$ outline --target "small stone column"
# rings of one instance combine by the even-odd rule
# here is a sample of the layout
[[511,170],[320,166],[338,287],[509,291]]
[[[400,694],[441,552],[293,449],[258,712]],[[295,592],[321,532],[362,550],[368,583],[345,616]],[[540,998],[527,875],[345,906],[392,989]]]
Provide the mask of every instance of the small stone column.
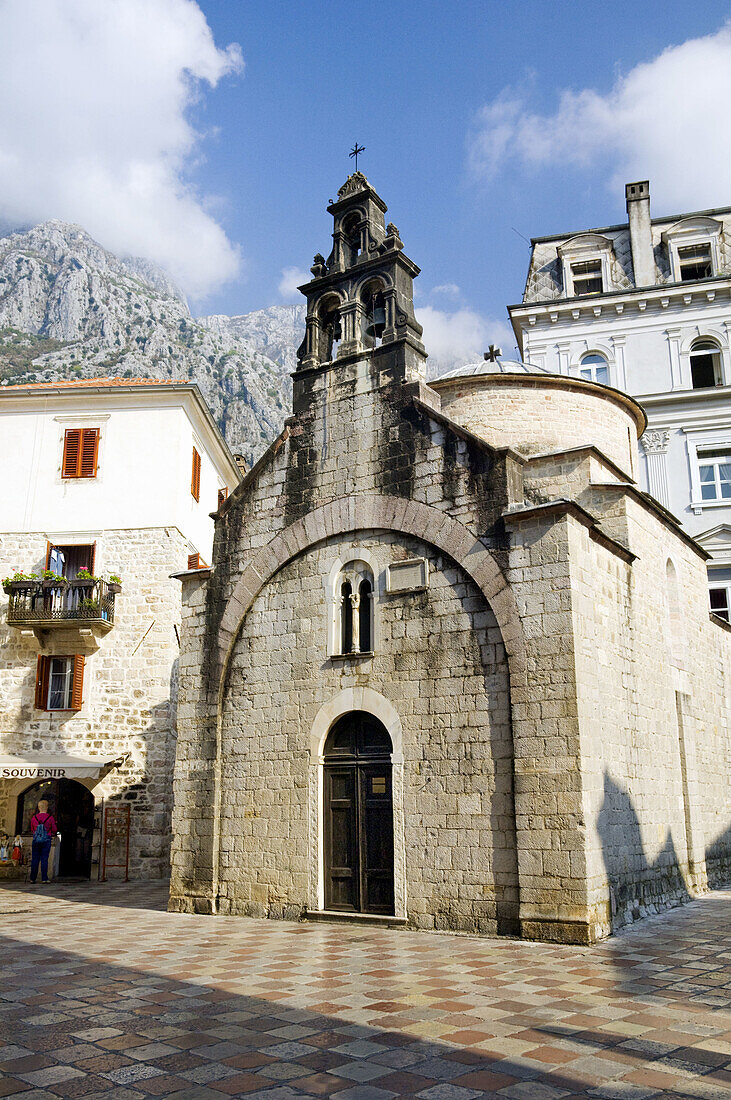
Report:
[[360,639],[359,635],[360,629],[360,618],[359,614],[360,602],[360,595],[355,592],[350,596],[352,611],[352,650],[355,654],[360,651]]

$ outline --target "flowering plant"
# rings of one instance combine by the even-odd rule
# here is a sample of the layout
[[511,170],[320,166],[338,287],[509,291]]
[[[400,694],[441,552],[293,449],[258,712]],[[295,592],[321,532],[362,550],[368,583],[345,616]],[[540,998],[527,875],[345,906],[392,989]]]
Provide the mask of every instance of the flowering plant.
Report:
[[90,572],[88,568],[84,567],[79,569],[77,573],[76,580],[85,581],[90,581],[95,582],[99,580],[99,578],[95,576]]
[[43,581],[52,582],[54,583],[52,584],[63,585],[67,584],[67,578],[51,569],[45,569],[42,574]]
[[8,591],[12,583],[30,583],[39,580],[39,575],[35,573],[30,573],[26,574],[21,571],[16,571],[12,574],[2,579],[3,590]]

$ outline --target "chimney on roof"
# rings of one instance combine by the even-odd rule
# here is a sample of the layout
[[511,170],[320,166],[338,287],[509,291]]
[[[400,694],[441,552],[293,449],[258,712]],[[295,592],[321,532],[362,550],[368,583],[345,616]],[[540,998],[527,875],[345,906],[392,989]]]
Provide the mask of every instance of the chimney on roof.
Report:
[[635,287],[645,287],[656,284],[656,278],[651,227],[649,181],[642,181],[627,184],[625,188]]

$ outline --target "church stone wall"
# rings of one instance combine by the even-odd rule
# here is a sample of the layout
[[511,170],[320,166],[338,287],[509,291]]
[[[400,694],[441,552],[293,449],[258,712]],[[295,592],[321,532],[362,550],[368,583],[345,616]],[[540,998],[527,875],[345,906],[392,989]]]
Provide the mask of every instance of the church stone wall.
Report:
[[[402,778],[393,784],[397,827],[396,850],[405,849],[405,882],[395,882],[404,917],[417,927],[491,931],[517,929],[517,875],[512,792],[512,757],[507,670],[500,632],[481,594],[461,571],[423,542],[382,532],[363,532],[356,538],[329,539],[289,563],[268,583],[251,606],[232,656],[221,721],[222,757],[220,843],[221,911],[280,916],[319,908],[316,821],[319,814],[318,763],[311,755],[310,732],[319,709],[346,689],[365,685],[387,698],[399,715],[403,740]],[[377,595],[375,656],[327,659],[327,581],[334,564],[364,554],[373,562]],[[425,555],[430,560],[430,586],[422,593],[386,594],[385,567],[396,560]]]
[[[176,528],[106,531],[96,537],[96,572],[107,576],[111,571],[122,576],[123,590],[115,599],[115,625],[102,640],[99,650],[85,659],[83,702],[80,712],[48,712],[34,709],[37,654],[6,621],[7,597],[0,592],[0,710],[3,715],[0,752],[36,756],[44,753],[111,757],[127,755],[126,761],[97,780],[81,781],[93,791],[96,806],[128,803],[131,807],[130,877],[135,878],[165,878],[169,873],[170,824],[175,736],[178,642],[174,629],[180,625],[180,587],[169,575],[187,565],[188,543]],[[0,576],[18,569],[37,572],[44,566],[47,540],[45,532],[0,535]],[[18,795],[33,783],[22,781],[0,781],[0,828],[14,833]],[[96,827],[92,877],[97,875],[100,833]],[[117,863],[124,853],[115,850],[109,857]],[[109,877],[119,876],[120,871],[109,871]]]
[[[728,831],[728,778],[731,768],[731,733],[727,676],[731,665],[731,633],[709,619],[705,602],[705,569],[701,557],[637,501],[625,497],[627,528],[636,563],[629,565],[592,539],[586,526],[573,526],[571,582],[584,797],[588,829],[587,850],[588,901],[603,932],[686,899],[720,877],[731,850]],[[669,590],[667,560],[673,563],[678,604]]]
[[514,376],[491,374],[473,378],[467,377],[433,384],[441,396],[443,410],[454,420],[496,447],[510,447],[525,455],[572,448],[582,444],[593,444],[632,478],[638,478],[637,443],[638,425],[627,401],[607,390],[572,379],[556,379],[530,375]]

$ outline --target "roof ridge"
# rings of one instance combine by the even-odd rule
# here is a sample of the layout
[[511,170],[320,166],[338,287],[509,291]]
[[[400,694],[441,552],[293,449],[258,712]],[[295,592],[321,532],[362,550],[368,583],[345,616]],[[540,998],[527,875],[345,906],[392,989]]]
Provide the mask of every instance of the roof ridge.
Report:
[[189,380],[179,379],[145,378],[146,377],[127,378],[99,376],[92,378],[71,380],[63,379],[29,383],[18,383],[7,385],[0,383],[0,394],[6,390],[66,387],[70,388],[100,386],[127,386],[131,387],[153,385],[193,385]]

